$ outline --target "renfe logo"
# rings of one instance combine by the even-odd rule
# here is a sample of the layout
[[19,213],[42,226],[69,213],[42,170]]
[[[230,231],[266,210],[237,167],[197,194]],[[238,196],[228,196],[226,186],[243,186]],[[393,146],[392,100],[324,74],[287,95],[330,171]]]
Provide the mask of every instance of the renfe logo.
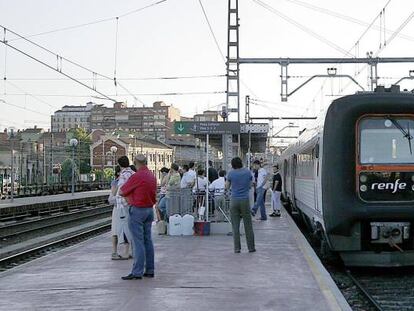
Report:
[[396,193],[399,190],[405,190],[407,186],[407,183],[399,183],[400,179],[398,179],[394,182],[396,183],[373,183],[371,186],[371,190],[376,190],[374,189],[381,190],[393,190],[392,193]]

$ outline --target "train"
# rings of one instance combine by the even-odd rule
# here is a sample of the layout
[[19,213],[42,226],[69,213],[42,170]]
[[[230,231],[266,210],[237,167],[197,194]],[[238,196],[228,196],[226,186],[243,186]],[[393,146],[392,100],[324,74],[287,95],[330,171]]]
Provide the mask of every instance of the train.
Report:
[[282,196],[284,202],[294,215],[304,220],[311,237],[319,241],[322,254],[338,254],[346,266],[362,266],[385,267],[414,266],[414,93],[400,90],[399,86],[394,85],[389,88],[379,86],[372,92],[360,92],[335,99],[313,125],[303,131],[297,139],[287,147],[278,160],[283,183]]

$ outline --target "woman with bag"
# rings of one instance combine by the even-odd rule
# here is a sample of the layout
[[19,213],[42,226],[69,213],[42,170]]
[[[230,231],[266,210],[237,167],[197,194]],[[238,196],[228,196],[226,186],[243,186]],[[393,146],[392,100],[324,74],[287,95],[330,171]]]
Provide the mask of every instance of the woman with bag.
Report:
[[119,219],[118,210],[116,204],[116,194],[118,190],[118,181],[120,174],[121,169],[119,165],[118,164],[115,168],[115,177],[113,181],[111,183],[111,191],[109,196],[108,201],[110,205],[113,205],[112,218],[111,226],[112,240],[112,259],[120,257],[119,256],[117,251],[118,245],[118,237]]
[[120,195],[120,189],[128,180],[135,172],[131,169],[128,157],[123,156],[118,159],[118,164],[120,165],[121,169],[120,175],[118,181],[118,187],[116,195],[116,205],[118,216],[119,225],[117,229],[118,229],[118,245],[125,245],[124,256],[122,256],[116,253],[112,258],[114,260],[125,260],[131,257],[129,256],[131,237],[128,224],[129,205],[125,198]]

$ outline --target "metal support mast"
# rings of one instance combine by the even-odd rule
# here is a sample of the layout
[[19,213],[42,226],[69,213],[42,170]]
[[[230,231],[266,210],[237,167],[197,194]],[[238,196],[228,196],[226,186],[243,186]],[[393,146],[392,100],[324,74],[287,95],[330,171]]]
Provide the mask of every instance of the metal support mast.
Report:
[[[226,66],[227,70],[226,105],[226,112],[230,115],[233,113],[237,113],[237,121],[240,122],[240,99],[239,60],[239,15],[238,11],[239,5],[239,0],[228,0],[228,27],[227,50],[227,59]],[[227,170],[229,169],[230,160],[235,154],[234,152],[233,135],[226,134],[222,136],[223,148],[223,168]],[[229,119],[227,116],[226,121]]]
[[237,112],[237,121],[240,121],[240,96],[239,63],[239,15],[238,10],[239,6],[238,4],[239,0],[228,0],[228,29],[227,52],[227,86],[226,107],[228,112]]

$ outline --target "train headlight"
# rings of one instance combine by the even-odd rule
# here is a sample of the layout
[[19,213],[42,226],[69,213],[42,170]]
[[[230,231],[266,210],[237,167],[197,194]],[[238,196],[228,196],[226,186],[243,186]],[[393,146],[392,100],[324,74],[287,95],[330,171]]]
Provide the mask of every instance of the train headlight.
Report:
[[384,123],[385,127],[387,127],[388,128],[392,126],[392,124],[393,124],[391,120],[387,119],[387,121],[386,119]]
[[363,183],[367,182],[368,178],[366,175],[360,175],[360,181]]
[[368,188],[367,187],[366,185],[361,185],[360,187],[360,191],[365,192],[366,192]]

